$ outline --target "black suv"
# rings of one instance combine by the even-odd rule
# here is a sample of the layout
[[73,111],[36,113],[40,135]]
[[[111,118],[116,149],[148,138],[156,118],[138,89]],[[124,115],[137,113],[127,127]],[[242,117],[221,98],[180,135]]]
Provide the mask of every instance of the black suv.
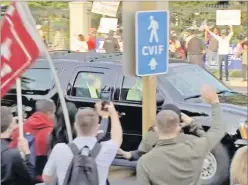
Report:
[[[98,54],[62,53],[52,54],[53,61],[58,73],[66,101],[74,103],[78,108],[83,107],[91,107],[101,98],[108,99],[114,102],[118,112],[125,114],[121,119],[124,135],[124,139],[122,149],[129,151],[137,149],[142,137],[142,79],[139,77],[131,77],[123,75],[121,64],[121,53],[107,54]],[[212,75],[197,65],[190,65],[185,62],[171,59],[169,66],[169,70],[168,74],[157,76],[158,82],[157,92],[158,100],[157,105],[159,110],[163,104],[168,103],[176,104],[184,113],[199,120],[205,130],[209,129],[211,121],[211,107],[200,100],[200,86],[206,83],[215,86],[222,102],[222,106],[227,126],[227,133],[223,140],[216,147],[206,158],[201,177],[204,184],[210,185],[221,185],[221,183],[228,179],[230,160],[237,148],[237,142],[241,137],[239,131],[239,125],[241,121],[246,121],[247,115],[247,108],[243,106],[235,105],[229,103],[229,99],[233,97],[241,97],[242,101],[247,101],[247,96],[234,92],[218,80]],[[59,101],[56,88],[49,68],[48,63],[45,59],[39,59],[22,77],[22,90],[24,110],[27,117],[32,113],[36,100],[43,98],[52,98],[59,107]],[[16,110],[16,91],[14,86],[2,100],[2,104],[12,107],[14,113]]]

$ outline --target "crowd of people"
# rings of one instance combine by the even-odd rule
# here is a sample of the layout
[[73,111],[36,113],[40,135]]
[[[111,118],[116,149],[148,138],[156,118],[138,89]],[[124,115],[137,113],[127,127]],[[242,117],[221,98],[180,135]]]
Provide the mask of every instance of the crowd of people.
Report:
[[[222,80],[223,78],[223,63],[224,61],[225,75],[226,81],[230,80],[229,79],[228,61],[229,49],[231,42],[230,42],[234,34],[232,26],[229,26],[229,32],[225,29],[221,30],[217,27],[210,28],[205,24],[205,30],[204,37],[202,36],[202,32],[198,30],[190,30],[189,32],[185,32],[180,39],[175,32],[171,32],[170,47],[169,49],[170,53],[170,57],[185,60],[187,59],[190,63],[198,64],[200,66],[209,70],[212,63],[214,61],[219,69],[219,79]],[[240,35],[239,40],[234,50],[235,57],[241,57],[242,61],[242,76],[244,81],[248,80],[247,79],[247,65],[248,63],[247,58],[248,52],[247,48],[248,42],[247,37],[241,36]]]
[[[52,99],[43,99],[36,102],[36,112],[31,115],[24,123],[24,136],[19,135],[19,130],[17,121],[11,113],[8,107],[1,107],[1,185],[33,185],[37,183],[43,183],[55,185],[105,185],[109,183],[107,179],[110,167],[117,153],[130,160],[138,160],[137,171],[137,184],[142,185],[147,185],[182,184],[186,185],[195,184],[200,184],[200,175],[204,159],[208,152],[224,137],[225,131],[225,123],[223,119],[218,96],[215,89],[207,85],[201,88],[201,95],[204,101],[212,106],[212,121],[210,130],[205,132],[202,127],[173,104],[165,104],[163,108],[157,115],[156,123],[154,125],[143,138],[137,151],[128,152],[121,149],[122,139],[123,134],[119,115],[112,102],[100,102],[96,103],[94,108],[82,108],[78,109],[73,103],[67,103],[68,111],[72,128],[73,142],[69,142],[65,121],[61,108],[56,111],[56,106]],[[248,154],[247,145],[237,151],[232,163],[230,173],[231,181],[231,185],[247,185],[247,156]],[[183,129],[187,127],[193,135],[184,134]],[[110,120],[110,139],[106,134],[109,127],[109,118]]]

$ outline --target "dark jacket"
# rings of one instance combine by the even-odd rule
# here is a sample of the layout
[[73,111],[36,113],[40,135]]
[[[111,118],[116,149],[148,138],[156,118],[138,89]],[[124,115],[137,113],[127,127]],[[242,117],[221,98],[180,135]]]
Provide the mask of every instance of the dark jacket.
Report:
[[[49,149],[49,138],[53,129],[55,124],[53,120],[45,114],[41,112],[37,112],[32,115],[32,116],[28,118],[24,125],[24,134],[28,133],[32,134],[35,138],[35,148],[36,162],[35,169],[37,178],[39,181],[43,181],[42,180],[41,176],[44,168],[47,161],[47,157]],[[12,135],[12,140],[13,140],[10,145],[12,147],[17,147],[17,143],[19,135],[18,129],[16,129]]]
[[107,53],[116,52],[118,52],[120,49],[120,47],[117,39],[115,38],[109,37],[105,39],[104,42],[103,48],[104,48]]
[[[140,144],[138,150],[134,151],[131,151],[131,158],[130,160],[134,161],[139,159],[140,157],[154,148],[159,140],[157,133],[155,132],[153,128],[150,128],[147,134],[145,135]],[[205,132],[201,126],[195,122],[194,122],[189,126],[186,127],[182,130],[190,134],[187,134],[181,133],[179,137],[179,142],[183,142],[183,141],[196,139],[198,137],[202,137],[205,133]]]
[[198,185],[200,181],[200,176],[203,163],[207,153],[211,151],[216,145],[224,137],[225,131],[225,123],[222,119],[222,114],[221,109],[219,104],[212,105],[212,122],[211,127],[208,131],[203,137],[197,138],[193,140],[187,140],[183,142],[179,142],[177,138],[164,140],[160,140],[157,144],[155,148],[145,155],[142,156],[138,162],[137,171],[137,175],[138,185],[181,185],[179,184],[188,185]]
[[24,161],[20,153],[17,149],[10,148],[8,145],[10,140],[5,139],[1,139],[1,185],[33,185],[34,183],[31,178],[28,172],[27,166],[31,164],[28,163],[27,157]]
[[193,55],[201,55],[203,50],[204,50],[204,43],[201,39],[197,37],[193,37],[193,39],[192,37],[188,43],[188,47],[187,48],[188,54]]

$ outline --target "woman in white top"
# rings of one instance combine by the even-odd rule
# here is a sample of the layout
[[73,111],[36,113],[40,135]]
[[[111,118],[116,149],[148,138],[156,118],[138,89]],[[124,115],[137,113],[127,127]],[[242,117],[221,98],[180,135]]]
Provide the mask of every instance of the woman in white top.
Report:
[[78,52],[87,52],[88,50],[88,46],[86,40],[85,42],[85,38],[84,35],[80,34],[79,34],[75,44],[75,51]]

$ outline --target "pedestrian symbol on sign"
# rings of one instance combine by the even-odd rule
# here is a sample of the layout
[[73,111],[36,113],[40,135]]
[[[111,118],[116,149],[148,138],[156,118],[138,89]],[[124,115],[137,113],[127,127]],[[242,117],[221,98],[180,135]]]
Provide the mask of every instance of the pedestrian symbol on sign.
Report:
[[151,30],[149,42],[152,43],[154,38],[157,43],[159,42],[157,31],[159,29],[159,25],[157,21],[153,19],[155,18],[152,16],[150,16],[150,27],[149,25],[148,30]]
[[136,22],[135,27],[136,25],[136,72],[137,76],[157,75],[166,73],[168,70],[168,62],[169,44],[168,46],[169,40],[169,11],[141,11],[136,13]]

